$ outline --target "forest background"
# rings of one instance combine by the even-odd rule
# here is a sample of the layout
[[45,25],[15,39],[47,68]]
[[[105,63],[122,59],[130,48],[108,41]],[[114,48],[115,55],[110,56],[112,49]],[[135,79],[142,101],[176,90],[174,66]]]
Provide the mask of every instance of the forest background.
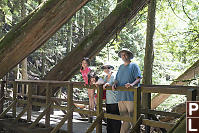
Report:
[[[199,2],[196,0],[157,0],[156,4],[155,27],[155,32],[153,42],[154,59],[153,63],[152,80],[152,84],[168,85],[173,81],[195,62],[198,60],[199,54]],[[58,31],[40,48],[30,55],[24,60],[5,77],[11,81],[13,77],[16,79],[43,79],[46,74],[62,59],[86,36],[93,31],[96,26],[114,9],[117,4],[117,0],[91,0],[71,18],[69,22],[62,26],[62,28]],[[92,59],[91,66],[101,77],[103,77],[103,73],[100,67],[103,63],[108,62],[114,65],[115,69],[115,73],[122,62],[118,55],[117,56],[118,51],[125,47],[129,49],[134,53],[135,57],[132,61],[138,64],[143,72],[144,68],[144,61],[146,41],[147,15],[148,7],[145,7],[139,14],[125,26],[121,32],[117,33],[115,37],[103,49],[96,57]],[[44,1],[40,0],[0,0],[0,40],[19,22],[26,16],[39,6]],[[185,101],[186,97],[182,96],[173,95],[157,109],[164,110],[170,110],[172,106]],[[87,100],[87,95],[86,90],[82,89],[75,89],[75,98],[81,100]],[[199,75],[196,74],[194,78],[188,85],[198,85],[199,80],[198,79]],[[70,80],[75,81],[83,81],[79,73]]]

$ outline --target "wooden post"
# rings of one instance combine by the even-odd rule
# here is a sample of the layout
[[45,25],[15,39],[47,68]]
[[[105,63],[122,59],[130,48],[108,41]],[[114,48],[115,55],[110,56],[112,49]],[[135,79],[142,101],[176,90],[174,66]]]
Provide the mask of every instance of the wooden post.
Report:
[[[31,82],[28,86],[28,103],[29,107],[27,113],[27,121],[30,122],[31,122],[32,108],[32,94],[33,90],[32,86],[33,86]],[[27,89],[27,88],[26,87],[26,89]]]
[[[49,82],[46,86],[46,104],[47,106],[51,104],[51,88],[49,86]],[[47,111],[46,113],[45,124],[46,127],[50,127],[50,114],[51,106]]]
[[[14,81],[13,90],[13,100],[14,102],[17,98],[17,91],[18,85],[16,81]],[[16,118],[16,108],[17,102],[15,102],[13,106],[12,111],[13,118]]]
[[[74,124],[72,124],[73,114],[73,83],[71,83],[68,85],[67,92],[67,107],[68,119],[67,128],[67,132],[72,133],[73,131],[72,125]],[[72,108],[72,111],[69,110],[71,110]]]
[[[148,109],[146,110],[151,109],[151,93],[142,93],[142,104],[141,104],[143,109]],[[146,133],[150,133],[150,127],[146,125],[145,126],[145,131]],[[145,114],[145,119],[150,119],[150,114]]]
[[4,99],[4,93],[5,81],[3,81],[1,82],[1,86],[0,90],[1,88],[0,93],[0,115],[3,111]]
[[134,93],[134,108],[133,121],[133,125],[135,125],[140,115],[141,101],[141,88],[140,87],[136,87]]
[[187,101],[196,101],[197,91],[196,89],[188,89],[187,92]]
[[[102,105],[102,99],[103,91],[103,87],[104,86],[100,85],[99,86],[97,89],[97,109],[96,112],[98,117],[103,110],[102,109],[103,106]],[[96,133],[102,133],[102,118],[98,123],[96,127]]]

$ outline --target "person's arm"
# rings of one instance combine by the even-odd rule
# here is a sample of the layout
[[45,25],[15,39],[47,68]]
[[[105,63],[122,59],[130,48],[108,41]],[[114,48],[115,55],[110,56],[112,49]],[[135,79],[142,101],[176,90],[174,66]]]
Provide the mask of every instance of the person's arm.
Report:
[[141,78],[139,77],[137,77],[135,81],[133,83],[129,83],[125,84],[126,89],[127,88],[132,87],[137,84],[140,83]]
[[112,86],[112,90],[115,91],[117,86],[118,81],[116,80],[115,80]]

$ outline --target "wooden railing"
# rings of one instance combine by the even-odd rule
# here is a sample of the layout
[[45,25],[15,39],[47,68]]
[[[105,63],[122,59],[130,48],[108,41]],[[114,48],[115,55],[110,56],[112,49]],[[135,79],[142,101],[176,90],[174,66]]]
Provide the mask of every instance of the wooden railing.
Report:
[[[141,109],[141,93],[157,93],[174,94],[187,95],[187,100],[191,101],[195,101],[197,96],[199,95],[199,87],[193,86],[180,86],[158,85],[141,85],[141,87],[133,87],[129,88],[121,87],[117,87],[118,91],[134,91],[134,111],[133,118],[110,114],[103,112],[102,94],[103,89],[102,85],[89,87],[89,88],[93,89],[97,89],[98,96],[97,99],[97,107],[96,111],[91,111],[77,108],[74,103],[85,103],[81,101],[73,101],[73,88],[88,88],[88,85],[86,87],[80,82],[56,81],[27,80],[27,81],[18,80],[11,82],[13,85],[13,94],[11,98],[5,97],[4,96],[5,81],[0,81],[1,85],[0,106],[1,113],[0,118],[4,117],[8,111],[12,108],[12,115],[15,119],[14,121],[16,122],[23,116],[26,111],[27,113],[27,121],[31,122],[32,107],[33,105],[38,106],[45,107],[44,111],[37,117],[37,119],[30,124],[28,128],[34,128],[42,118],[45,115],[45,126],[48,127],[50,126],[50,115],[51,109],[59,109],[67,112],[67,114],[51,132],[52,133],[57,132],[66,121],[68,121],[67,128],[68,132],[72,132],[72,126],[73,112],[78,112],[84,114],[98,116],[87,131],[87,133],[91,133],[96,126],[96,133],[102,133],[102,117],[113,119],[131,122],[134,124],[134,129],[133,127],[132,132],[139,132],[139,125],[142,124],[154,127],[164,128],[168,130],[172,128],[174,125],[173,123],[169,123],[145,119],[142,114],[156,114],[165,116],[169,116],[178,118],[182,116],[182,114],[169,112],[159,111],[147,109]],[[53,98],[52,89],[59,87],[67,87],[67,99],[63,99],[54,97]],[[16,117],[16,109],[17,103],[21,103],[27,105]],[[35,94],[38,90],[35,88],[40,88],[44,87],[46,91],[46,96],[39,96]],[[20,85],[25,87],[27,90],[27,94],[19,94],[18,92],[18,88]],[[3,112],[3,104],[4,100],[11,100],[12,102]],[[56,101],[67,101],[67,106],[55,105]],[[44,102],[37,102],[32,99],[37,98],[42,99],[47,101]],[[24,99],[17,99],[17,95],[22,95],[28,98]],[[111,87],[108,87],[107,90],[111,90]]]

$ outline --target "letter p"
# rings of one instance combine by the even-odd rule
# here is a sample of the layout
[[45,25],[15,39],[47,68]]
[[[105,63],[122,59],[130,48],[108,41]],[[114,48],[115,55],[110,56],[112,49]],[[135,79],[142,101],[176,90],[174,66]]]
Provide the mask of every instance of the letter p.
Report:
[[197,111],[198,109],[198,104],[196,103],[189,103],[189,115],[193,115],[192,114],[193,111]]

